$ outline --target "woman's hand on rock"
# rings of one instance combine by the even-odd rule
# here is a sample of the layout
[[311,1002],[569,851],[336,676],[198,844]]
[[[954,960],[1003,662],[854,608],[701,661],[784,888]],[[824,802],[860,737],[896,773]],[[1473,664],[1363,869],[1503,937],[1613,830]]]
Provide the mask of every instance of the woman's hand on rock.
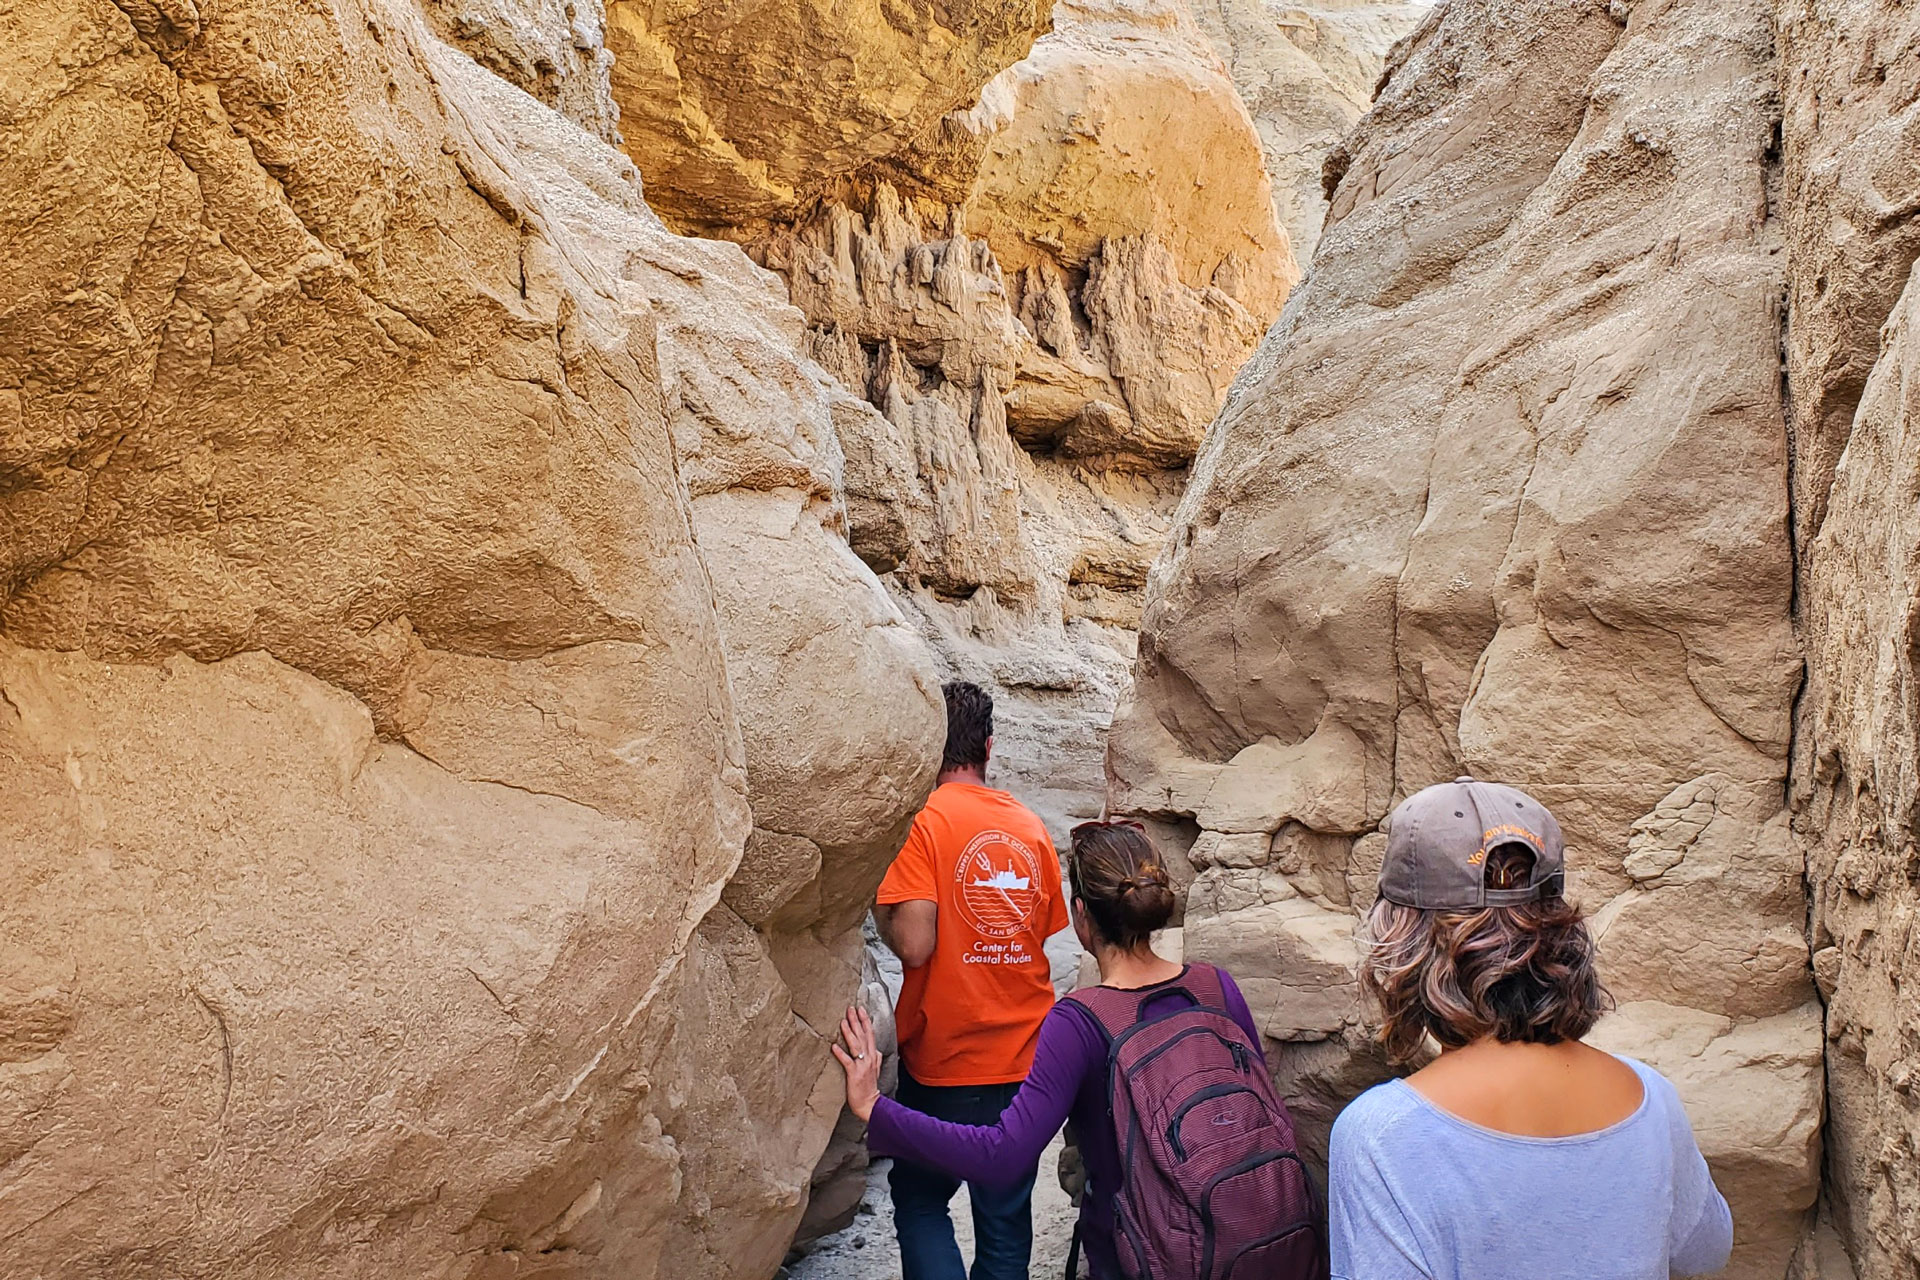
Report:
[[832,1051],[846,1072],[846,1098],[848,1107],[864,1122],[869,1120],[879,1095],[878,1080],[881,1067],[881,1055],[875,1045],[872,1022],[864,1009],[856,1006],[849,1008],[841,1023],[841,1034],[845,1047],[833,1044]]

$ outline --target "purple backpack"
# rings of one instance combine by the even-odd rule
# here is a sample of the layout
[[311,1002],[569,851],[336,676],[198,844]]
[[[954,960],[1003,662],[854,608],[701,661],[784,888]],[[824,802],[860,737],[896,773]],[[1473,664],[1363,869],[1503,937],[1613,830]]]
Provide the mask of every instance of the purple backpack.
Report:
[[1325,1280],[1329,1267],[1311,1182],[1295,1148],[1293,1125],[1245,1031],[1230,1017],[1219,970],[1196,962],[1175,982],[1139,991],[1095,987],[1067,996],[1089,1011],[1109,1039],[1110,1110],[1123,1164],[1115,1202],[1115,1247],[1124,1280]]

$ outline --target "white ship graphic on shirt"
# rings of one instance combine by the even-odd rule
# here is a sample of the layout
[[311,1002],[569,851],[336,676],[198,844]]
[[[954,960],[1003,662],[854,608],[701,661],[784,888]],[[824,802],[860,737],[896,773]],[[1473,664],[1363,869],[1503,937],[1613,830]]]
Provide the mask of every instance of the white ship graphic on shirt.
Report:
[[[1045,865],[1041,857],[1016,835],[993,827],[974,834],[952,869],[953,903],[961,922],[985,941],[1013,939],[1031,931],[1041,909],[1047,905]],[[1025,963],[1039,953],[1037,945],[1018,950],[1021,960],[998,959],[992,963]]]

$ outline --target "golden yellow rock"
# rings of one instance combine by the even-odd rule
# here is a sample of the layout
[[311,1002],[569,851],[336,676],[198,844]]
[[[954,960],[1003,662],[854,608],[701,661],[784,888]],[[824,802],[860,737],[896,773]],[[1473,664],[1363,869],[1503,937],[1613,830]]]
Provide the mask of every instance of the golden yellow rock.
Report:
[[1108,241],[1142,238],[1167,247],[1179,282],[1196,291],[1214,285],[1264,320],[1275,315],[1299,272],[1271,212],[1270,191],[1256,134],[1230,79],[1181,0],[1063,0],[1055,8],[1055,30],[986,90],[973,115],[990,137],[967,207],[969,233],[988,239],[1005,271],[1051,263],[1083,271]]
[[949,112],[970,105],[984,81],[1023,55],[1048,24],[1049,4],[1041,1],[830,0],[772,6],[735,0],[609,0],[607,42],[615,57],[612,81],[628,151],[643,168],[654,207],[681,227],[724,230],[792,216],[806,198],[875,160],[903,151]]

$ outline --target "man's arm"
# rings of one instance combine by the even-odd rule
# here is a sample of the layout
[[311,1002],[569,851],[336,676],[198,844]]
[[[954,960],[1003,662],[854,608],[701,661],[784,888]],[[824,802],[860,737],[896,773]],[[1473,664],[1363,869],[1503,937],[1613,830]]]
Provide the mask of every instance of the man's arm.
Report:
[[874,908],[875,921],[882,940],[899,958],[904,968],[915,969],[925,965],[933,955],[937,938],[937,903],[930,900],[908,900],[890,904],[876,904]]

